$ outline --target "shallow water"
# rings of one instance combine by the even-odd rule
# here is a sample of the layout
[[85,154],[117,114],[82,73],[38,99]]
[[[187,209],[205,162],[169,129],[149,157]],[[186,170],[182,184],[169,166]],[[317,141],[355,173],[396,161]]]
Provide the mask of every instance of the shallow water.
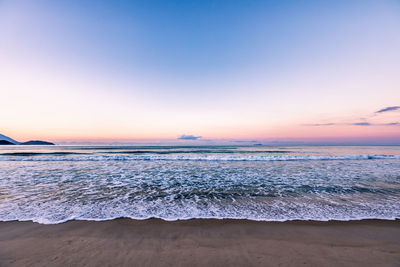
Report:
[[296,146],[290,147],[264,146],[52,146],[0,146],[0,220],[31,220],[43,223],[58,223],[73,219],[106,220],[121,217],[140,219],[154,217],[170,220],[196,218],[235,218],[272,221],[298,220],[348,220],[369,218],[390,219],[400,218],[400,146],[359,146]]

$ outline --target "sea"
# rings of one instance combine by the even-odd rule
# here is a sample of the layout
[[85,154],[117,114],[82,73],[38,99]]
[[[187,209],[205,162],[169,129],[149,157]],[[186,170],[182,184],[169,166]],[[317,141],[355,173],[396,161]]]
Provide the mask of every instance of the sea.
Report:
[[101,221],[124,217],[142,220],[150,218],[158,218],[170,221],[196,218],[243,219],[263,221],[314,220],[320,221],[339,220],[382,219],[394,220],[400,218],[400,146],[267,146],[263,145],[237,146],[123,145],[111,145],[19,146],[0,146],[0,221],[31,221],[47,224],[55,224],[73,220],[86,220]]

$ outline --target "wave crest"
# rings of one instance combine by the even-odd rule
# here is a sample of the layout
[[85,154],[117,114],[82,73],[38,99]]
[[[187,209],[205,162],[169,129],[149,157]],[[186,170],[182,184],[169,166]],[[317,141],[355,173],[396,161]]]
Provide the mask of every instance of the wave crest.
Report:
[[70,154],[62,154],[57,156],[39,155],[35,155],[35,157],[31,157],[28,155],[25,157],[5,156],[4,154],[0,156],[0,161],[308,161],[315,160],[319,161],[332,160],[366,160],[389,159],[400,159],[400,155],[342,155],[332,156],[300,155],[258,156],[253,156],[249,155],[243,156],[179,156],[141,155],[106,155],[74,156]]

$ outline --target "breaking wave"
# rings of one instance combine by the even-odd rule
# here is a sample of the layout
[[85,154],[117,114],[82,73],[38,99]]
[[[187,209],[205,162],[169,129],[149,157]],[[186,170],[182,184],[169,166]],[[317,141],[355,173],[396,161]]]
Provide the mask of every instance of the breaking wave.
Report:
[[70,220],[109,220],[122,217],[137,219],[160,218],[166,220],[180,220],[196,218],[243,219],[267,221],[318,220],[399,219],[400,215],[400,147],[280,147],[274,148],[228,147],[139,147],[69,147],[16,148],[3,148],[0,158],[0,221],[27,220],[49,224],[61,223]]
[[365,160],[388,159],[400,159],[400,155],[340,155],[330,156],[308,155],[297,155],[259,156],[261,155],[253,156],[249,155],[243,156],[214,156],[210,155],[198,156],[176,156],[170,155],[166,156],[156,155],[108,155],[72,156],[77,153],[58,153],[39,153],[41,154],[31,153],[3,154],[0,157],[0,161],[309,161],[346,160]]

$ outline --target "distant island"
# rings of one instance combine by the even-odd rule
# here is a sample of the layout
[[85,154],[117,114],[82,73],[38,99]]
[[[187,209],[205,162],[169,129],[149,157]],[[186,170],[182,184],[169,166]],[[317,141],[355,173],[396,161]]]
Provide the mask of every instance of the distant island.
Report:
[[54,143],[46,141],[37,140],[33,140],[25,142],[19,142],[11,138],[4,135],[0,134],[0,145],[55,145]]
[[18,145],[55,145],[55,144],[50,142],[37,140],[30,140],[32,141],[23,142]]
[[15,145],[15,144],[9,141],[5,140],[0,140],[0,145]]

